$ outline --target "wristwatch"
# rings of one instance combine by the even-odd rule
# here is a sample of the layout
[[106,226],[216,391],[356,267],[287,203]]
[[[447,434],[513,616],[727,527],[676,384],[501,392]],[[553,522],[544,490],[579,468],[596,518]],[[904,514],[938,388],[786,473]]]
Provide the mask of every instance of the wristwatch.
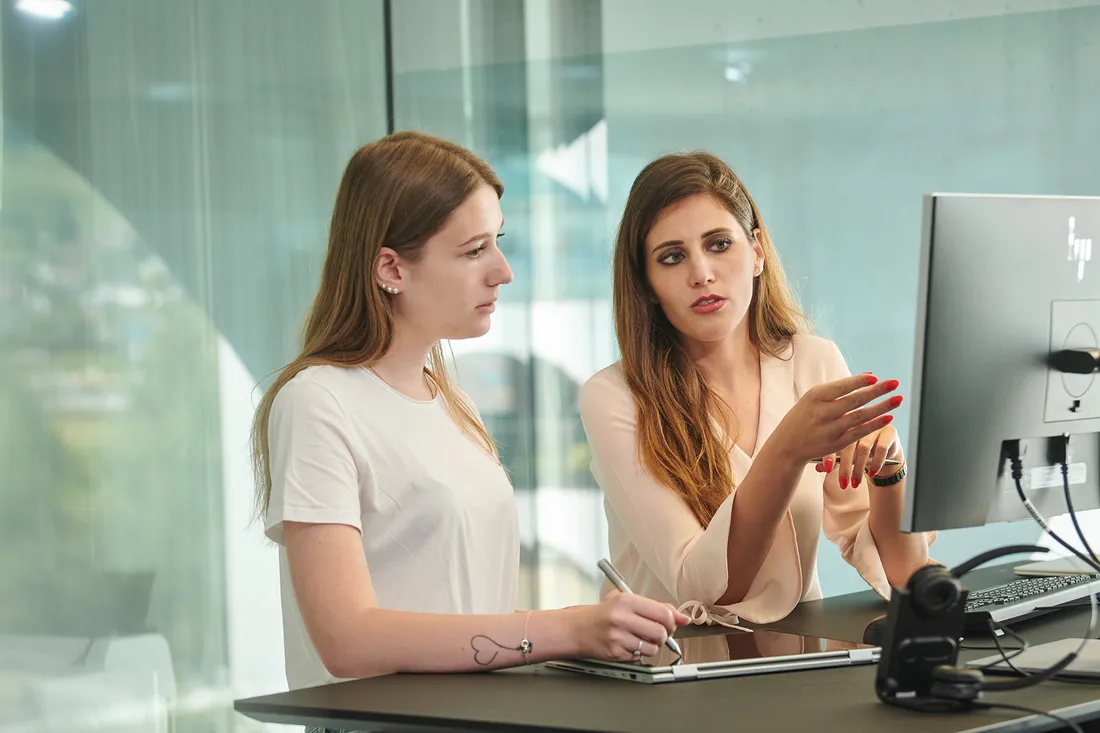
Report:
[[886,487],[894,485],[900,482],[906,477],[907,471],[907,465],[902,465],[896,472],[891,475],[883,477],[877,475],[869,477],[872,484],[878,487]]

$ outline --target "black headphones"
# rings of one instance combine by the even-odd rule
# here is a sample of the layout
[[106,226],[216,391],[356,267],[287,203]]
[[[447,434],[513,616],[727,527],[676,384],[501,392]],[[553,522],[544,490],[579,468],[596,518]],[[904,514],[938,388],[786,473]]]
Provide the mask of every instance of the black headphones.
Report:
[[982,553],[952,569],[939,565],[924,566],[912,575],[904,589],[894,589],[891,597],[876,680],[876,694],[884,703],[913,710],[941,713],[971,709],[984,691],[1006,691],[1024,688],[1049,680],[1073,662],[1078,653],[1072,652],[1042,673],[1009,680],[986,681],[980,670],[955,665],[965,624],[965,604],[969,591],[960,580],[964,575],[985,562],[1011,554],[1048,552],[1049,548],[1030,545],[1012,545]]

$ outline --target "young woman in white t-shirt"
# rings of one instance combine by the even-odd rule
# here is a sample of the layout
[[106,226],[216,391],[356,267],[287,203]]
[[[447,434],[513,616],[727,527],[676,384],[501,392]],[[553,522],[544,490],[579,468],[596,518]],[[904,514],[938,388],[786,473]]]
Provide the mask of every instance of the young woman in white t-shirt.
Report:
[[440,340],[479,337],[488,330],[499,287],[512,281],[512,273],[497,244],[503,222],[499,199],[504,187],[489,166],[464,148],[420,133],[402,131],[360,148],[349,161],[338,191],[320,286],[306,322],[301,355],[282,371],[259,405],[252,435],[258,506],[268,537],[280,545],[286,668],[291,688],[396,672],[444,672],[484,670],[571,656],[624,660],[656,653],[668,634],[689,620],[669,605],[643,597],[611,593],[601,604],[549,611],[515,612],[520,549],[513,489],[474,406],[447,375]]

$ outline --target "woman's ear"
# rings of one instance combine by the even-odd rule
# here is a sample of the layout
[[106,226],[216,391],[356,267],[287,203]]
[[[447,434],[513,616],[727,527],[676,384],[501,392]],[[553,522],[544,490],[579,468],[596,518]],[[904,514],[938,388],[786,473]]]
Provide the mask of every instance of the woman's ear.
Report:
[[760,242],[760,229],[755,227],[752,231],[752,244],[755,255],[754,276],[760,276],[763,272],[765,264],[765,258],[763,248]]
[[400,291],[404,284],[400,264],[400,257],[395,250],[383,246],[379,251],[375,261],[374,271],[376,283],[380,288],[392,294]]

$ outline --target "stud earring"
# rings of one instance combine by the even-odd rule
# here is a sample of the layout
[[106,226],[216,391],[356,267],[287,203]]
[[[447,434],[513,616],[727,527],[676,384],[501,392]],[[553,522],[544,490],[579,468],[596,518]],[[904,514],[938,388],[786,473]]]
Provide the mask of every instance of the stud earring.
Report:
[[387,286],[383,285],[381,288],[392,295],[398,294],[399,292],[397,288],[391,286]]

